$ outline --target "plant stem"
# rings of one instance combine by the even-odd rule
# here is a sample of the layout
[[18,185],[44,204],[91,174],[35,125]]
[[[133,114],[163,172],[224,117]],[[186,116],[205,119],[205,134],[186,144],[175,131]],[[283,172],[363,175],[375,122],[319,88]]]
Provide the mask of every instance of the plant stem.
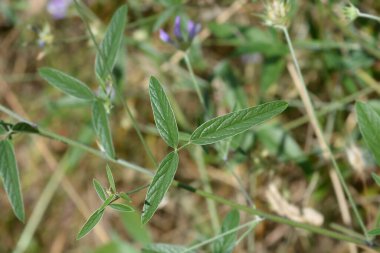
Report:
[[201,90],[198,82],[197,81],[195,76],[193,70],[188,54],[188,52],[184,52],[184,58],[187,68],[189,72],[195,89],[198,97],[201,103],[204,110],[206,111],[206,107],[205,102],[201,93]]
[[309,95],[306,86],[303,76],[300,69],[290,37],[288,31],[286,27],[278,27],[283,31],[294,63],[299,80],[301,82],[301,86],[302,92],[306,96],[301,96],[304,103],[305,103],[307,112],[311,121],[318,139],[319,139],[323,153],[330,159],[333,166],[335,170],[353,211],[360,226],[364,234],[368,241],[370,240],[368,233],[363,221],[350,192],[335,158],[332,153],[327,143],[322,131]]
[[358,12],[358,17],[366,18],[369,19],[374,20],[380,22],[380,17],[378,17],[374,15],[364,13],[360,12]]
[[[191,154],[196,162],[198,171],[199,172],[201,181],[204,189],[208,192],[212,194],[212,189],[209,178],[207,172],[204,159],[202,152],[202,148],[200,146],[196,146],[191,150]],[[215,201],[209,199],[205,199],[207,200],[207,204],[208,210],[210,214],[211,220],[211,224],[215,234],[217,234],[220,228],[220,223]]]
[[[354,243],[361,245],[367,245],[367,241],[362,240],[355,237],[345,235],[309,224],[296,222],[283,217],[269,214],[265,212],[236,203],[208,192],[203,191],[181,183],[174,180],[172,185],[196,194],[205,198],[213,200],[217,202],[247,213],[260,216],[274,222],[288,225],[336,239]],[[142,173],[150,177],[154,177],[154,173],[150,170],[121,159],[114,159],[107,157],[101,152],[96,149],[87,146],[83,144],[65,137],[56,134],[44,129],[38,128],[41,136],[62,142],[70,146],[79,148],[92,154],[98,157],[122,166]],[[11,117],[23,122],[25,120],[20,116],[0,104],[0,110]],[[33,125],[37,125],[29,121],[27,122]]]
[[270,214],[257,209],[242,205],[236,203],[216,195],[211,194],[200,190],[196,190],[197,194],[206,198],[215,200],[215,201],[225,205],[230,206],[230,207],[250,214],[259,216],[266,219],[274,222],[288,225],[296,228],[300,228],[311,232],[319,234],[339,240],[344,241],[351,242],[360,245],[367,245],[367,242],[362,240],[355,237],[345,235],[323,228],[312,225],[306,223],[302,223],[290,220],[286,218]]
[[189,252],[191,251],[199,248],[203,246],[213,242],[228,235],[236,232],[242,229],[250,226],[253,227],[257,225],[263,219],[257,219],[250,221],[237,227],[232,229],[213,237],[199,243],[187,248],[186,250],[180,252],[183,253]]

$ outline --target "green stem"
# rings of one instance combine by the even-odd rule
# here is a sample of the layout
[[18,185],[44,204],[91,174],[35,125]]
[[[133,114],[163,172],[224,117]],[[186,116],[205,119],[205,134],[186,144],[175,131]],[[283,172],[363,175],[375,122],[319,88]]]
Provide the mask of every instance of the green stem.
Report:
[[368,14],[360,12],[358,12],[358,17],[360,17],[369,19],[374,20],[378,22],[380,22],[380,17],[375,16],[375,15]]
[[[195,161],[196,161],[198,172],[199,172],[203,187],[206,191],[211,193],[212,195],[212,189],[205,165],[204,158],[202,154],[202,150],[200,146],[195,146],[193,150],[191,150],[191,154],[193,155]],[[215,206],[215,202],[209,199],[205,199],[207,200],[207,206],[210,214],[212,227],[214,231],[215,234],[217,234],[220,228],[220,223],[216,205]]]
[[301,83],[302,94],[304,93],[306,109],[310,107],[310,110],[307,110],[311,121],[314,123],[315,129],[314,129],[318,138],[323,146],[322,149],[326,154],[330,160],[335,170],[353,211],[360,226],[362,230],[368,241],[370,240],[368,233],[363,221],[351,194],[346,183],[339,167],[334,156],[333,155],[331,149],[330,149],[324,136],[318,120],[308,92],[306,86],[302,73],[300,69],[290,37],[288,31],[286,27],[279,27],[284,33],[296,70],[299,79]]
[[257,225],[263,219],[256,219],[241,225],[237,227],[232,229],[213,237],[194,245],[181,252],[182,253],[190,252],[191,251],[199,248],[203,246],[213,242],[228,235],[236,232],[242,229],[250,226],[253,227]]
[[332,238],[343,241],[354,243],[360,245],[367,245],[367,242],[360,239],[354,237],[341,234],[330,230],[305,223],[302,223],[290,220],[286,218],[270,214],[257,209],[242,205],[236,203],[216,195],[211,194],[200,190],[196,190],[196,193],[201,196],[210,199],[212,199],[217,202],[238,210],[243,211],[250,214],[259,216],[266,219],[277,223],[284,224],[297,228],[303,229],[314,233],[323,235]]
[[187,52],[184,53],[184,58],[187,68],[189,72],[195,89],[198,97],[201,103],[204,110],[206,111],[206,109],[205,102],[201,93],[201,90],[198,82],[197,81],[195,76],[193,70],[189,57]]
[[[329,230],[304,223],[295,222],[283,217],[272,215],[256,209],[236,203],[205,191],[203,191],[181,183],[175,180],[172,185],[196,194],[205,198],[213,200],[217,202],[247,213],[260,216],[274,222],[288,225],[336,239],[354,243],[361,245],[367,245],[367,241],[362,240],[357,238],[337,233]],[[155,176],[150,170],[121,159],[112,159],[105,156],[102,152],[75,141],[40,128],[39,127],[40,135],[44,137],[62,142],[66,144],[86,151],[98,157],[130,169],[140,172],[150,177]],[[21,121],[25,121],[22,117],[0,104],[0,110],[11,117]],[[29,121],[27,122],[34,125],[37,125]]]

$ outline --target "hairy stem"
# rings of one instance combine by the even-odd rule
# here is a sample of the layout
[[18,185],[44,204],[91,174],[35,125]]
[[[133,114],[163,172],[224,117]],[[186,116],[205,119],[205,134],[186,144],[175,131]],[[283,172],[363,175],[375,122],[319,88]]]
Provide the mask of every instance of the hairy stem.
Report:
[[[278,223],[289,225],[296,228],[300,228],[315,233],[339,240],[355,243],[359,245],[368,245],[367,241],[351,236],[344,235],[327,229],[304,223],[296,222],[283,217],[270,214],[260,210],[243,205],[234,202],[208,192],[197,189],[182,183],[175,180],[172,185],[196,194],[203,197],[228,206],[247,213],[260,216],[268,220]],[[105,156],[102,152],[78,142],[51,132],[42,128],[38,128],[41,136],[62,142],[66,144],[86,151],[98,157],[126,168],[134,170],[144,174],[150,177],[154,176],[153,172],[150,170],[129,162],[122,159],[113,159]],[[11,117],[21,121],[24,121],[22,117],[0,104],[0,110]],[[27,122],[34,125],[37,125],[29,121]]]

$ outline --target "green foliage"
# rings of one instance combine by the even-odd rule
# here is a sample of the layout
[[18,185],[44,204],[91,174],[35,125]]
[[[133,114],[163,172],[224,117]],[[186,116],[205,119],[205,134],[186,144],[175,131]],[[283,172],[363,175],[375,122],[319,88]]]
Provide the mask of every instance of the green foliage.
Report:
[[173,111],[166,95],[158,80],[154,77],[151,77],[149,87],[149,92],[156,126],[161,136],[170,147],[176,148],[178,144],[178,130],[176,120]]
[[101,200],[105,201],[107,197],[105,191],[103,187],[99,181],[95,179],[93,179],[93,184],[94,188],[98,195]]
[[101,219],[105,211],[105,209],[103,208],[99,208],[91,215],[81,229],[77,235],[76,239],[78,240],[82,238],[90,232],[98,223]]
[[116,193],[116,189],[115,182],[113,177],[112,172],[108,164],[107,163],[106,170],[107,178],[110,186],[110,190],[111,189],[113,193]]
[[93,102],[92,111],[92,116],[93,126],[98,137],[101,146],[106,154],[111,158],[115,158],[115,152],[112,139],[107,113],[103,104],[101,101],[97,100]]
[[95,97],[92,91],[81,81],[58,70],[51,68],[44,67],[39,69],[39,75],[44,79],[50,84],[55,87],[67,94],[77,98],[89,101],[93,101]]
[[121,212],[132,212],[135,210],[132,207],[125,204],[115,203],[116,204],[112,204],[108,205],[113,209]]
[[[232,252],[235,245],[236,240],[237,236],[237,231],[232,233],[231,233],[222,237],[214,242],[213,247],[213,253],[230,253]],[[228,213],[223,222],[220,234],[226,233],[227,232],[235,228],[239,225],[240,217],[239,213],[237,210],[233,210]]]
[[146,224],[152,217],[170,186],[172,182],[178,166],[179,160],[178,154],[175,152],[171,152],[164,158],[160,164],[154,177],[149,187],[146,197],[144,205],[141,219],[143,224]]
[[127,194],[123,193],[117,193],[115,183],[110,168],[107,164],[106,170],[109,183],[112,190],[112,194],[106,192],[103,187],[98,180],[94,179],[93,181],[93,185],[99,197],[103,202],[101,206],[92,214],[83,226],[77,236],[77,241],[89,233],[96,225],[101,219],[104,213],[106,208],[109,207],[120,212],[132,212],[134,211],[133,207],[125,204],[119,203],[113,203],[120,198],[129,200],[127,201],[131,201]]
[[366,143],[373,154],[378,164],[380,165],[380,151],[379,147],[380,139],[380,116],[371,105],[361,102],[356,102],[356,113],[360,131]]
[[99,52],[97,52],[95,64],[95,71],[98,78],[102,83],[105,83],[109,77],[109,74],[111,74],[117,59],[118,53],[123,41],[124,33],[125,28],[127,20],[127,6],[123,5],[116,11],[112,18],[108,27],[104,38],[99,47]]
[[204,123],[193,132],[190,138],[191,143],[195,144],[204,145],[214,143],[227,138],[234,136],[247,130],[253,126],[264,122],[281,113],[287,108],[288,104],[282,101],[274,101],[257,106],[237,111],[212,119]]
[[368,231],[368,234],[371,236],[376,236],[380,235],[380,228],[375,228],[375,229]]
[[[25,216],[23,200],[20,186],[20,182],[18,169],[14,152],[13,145],[11,141],[7,139],[0,141],[0,176],[3,180],[4,186],[6,192],[14,213],[20,221],[24,222]],[[6,130],[0,124],[0,135],[6,134]]]
[[[159,243],[157,244],[152,244],[148,246],[143,249],[142,253],[180,253],[186,250],[186,248],[182,246],[177,245],[165,244]],[[194,252],[192,251],[188,251],[189,253]]]

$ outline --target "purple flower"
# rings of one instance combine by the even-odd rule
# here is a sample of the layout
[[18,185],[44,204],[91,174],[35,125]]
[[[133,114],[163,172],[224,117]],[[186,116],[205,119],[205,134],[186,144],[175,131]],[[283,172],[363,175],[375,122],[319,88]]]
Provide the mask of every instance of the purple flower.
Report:
[[194,37],[199,33],[201,29],[201,25],[199,24],[194,23],[193,21],[189,20],[188,25],[187,23],[188,36],[189,40],[193,40]]
[[174,34],[177,39],[177,40],[181,41],[183,38],[182,39],[181,24],[181,20],[180,16],[176,16],[175,20],[174,29]]
[[171,44],[169,43],[173,43],[172,39],[170,38],[169,34],[162,29],[160,29],[160,38],[163,42]]
[[47,5],[47,11],[51,14],[54,19],[62,19],[66,16],[67,10],[72,1],[73,0],[50,0]]
[[182,33],[181,22],[181,18],[180,16],[176,16],[174,26],[174,38],[171,38],[169,34],[165,31],[162,29],[160,29],[160,39],[164,42],[170,44],[183,51],[187,49],[191,44],[196,35],[200,32],[201,28],[201,25],[190,20],[187,23],[187,29],[186,33]]

